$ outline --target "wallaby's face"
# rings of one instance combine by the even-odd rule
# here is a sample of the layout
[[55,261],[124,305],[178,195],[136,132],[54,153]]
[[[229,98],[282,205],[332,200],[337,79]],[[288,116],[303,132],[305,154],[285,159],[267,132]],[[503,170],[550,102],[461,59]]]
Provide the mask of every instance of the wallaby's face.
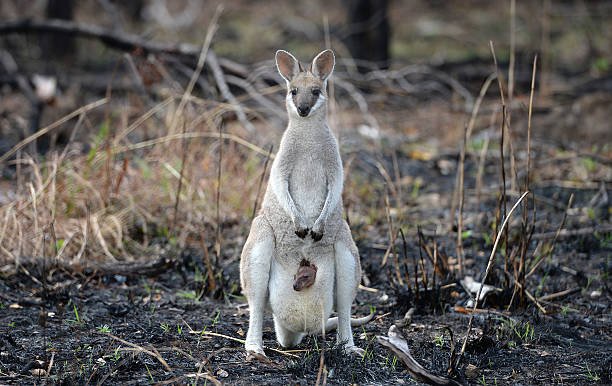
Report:
[[326,50],[317,55],[313,60],[308,70],[304,70],[298,60],[287,51],[279,50],[276,54],[276,64],[279,72],[287,82],[287,96],[286,101],[289,114],[304,118],[312,114],[323,106],[327,98],[326,87],[327,81],[333,70],[335,63],[334,53],[330,50]]

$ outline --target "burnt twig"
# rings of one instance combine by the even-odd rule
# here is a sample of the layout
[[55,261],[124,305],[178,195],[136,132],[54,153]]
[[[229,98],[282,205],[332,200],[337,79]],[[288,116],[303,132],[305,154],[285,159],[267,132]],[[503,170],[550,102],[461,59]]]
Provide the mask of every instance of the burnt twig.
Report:
[[461,385],[460,383],[452,379],[435,375],[431,373],[422,366],[412,357],[407,343],[396,326],[392,325],[389,330],[388,337],[376,336],[377,342],[393,352],[406,365],[407,369],[411,376],[420,381],[435,385]]

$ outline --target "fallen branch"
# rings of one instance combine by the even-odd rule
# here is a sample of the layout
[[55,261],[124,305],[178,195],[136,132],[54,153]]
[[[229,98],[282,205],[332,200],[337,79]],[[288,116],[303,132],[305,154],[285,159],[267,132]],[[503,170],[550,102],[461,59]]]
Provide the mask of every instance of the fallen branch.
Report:
[[377,342],[391,351],[406,365],[407,369],[411,376],[419,381],[434,385],[461,385],[460,383],[452,379],[435,375],[431,373],[417,362],[411,355],[407,342],[402,336],[398,328],[394,324],[389,328],[388,337],[376,336]]
[[237,118],[250,133],[253,133],[255,129],[253,125],[248,120],[243,108],[230,90],[216,56],[213,51],[210,51],[207,58],[207,61],[212,72],[220,92],[224,99],[234,108]]
[[608,225],[604,224],[599,226],[583,228],[582,229],[570,230],[564,229],[559,232],[550,232],[540,233],[534,234],[533,239],[536,240],[549,239],[557,237],[557,238],[561,238],[578,236],[591,235],[595,233],[607,233],[612,232],[612,225]]
[[164,53],[178,55],[193,58],[198,58],[200,51],[200,47],[188,44],[170,44],[158,43],[143,39],[137,36],[128,34],[121,34],[111,30],[107,30],[96,26],[80,24],[72,21],[55,19],[41,20],[36,20],[27,19],[0,23],[0,35],[4,35],[14,33],[65,33],[70,35],[99,40],[104,44],[113,48],[125,51],[133,51],[140,48],[145,53]]
[[[38,20],[24,19],[4,23],[0,23],[0,35],[19,33],[36,33],[40,34],[55,33],[64,33],[79,37],[98,40],[107,46],[118,50],[130,52],[140,50],[145,55],[149,53],[174,55],[193,60],[197,60],[201,51],[201,47],[185,43],[176,44],[168,43],[160,43],[141,38],[138,36],[105,29],[97,26],[86,25],[71,21],[56,19]],[[244,66],[224,58],[218,58],[219,65],[232,73],[245,74],[247,71]],[[213,52],[209,50],[207,60]]]
[[[159,353],[148,350],[138,345],[124,340],[120,338],[109,333],[106,333],[105,335],[131,347],[132,348],[120,348],[119,351],[131,351],[139,353],[145,353],[156,358],[171,374],[175,374],[174,373],[167,363]],[[151,348],[156,351],[151,344]]]
[[539,302],[560,298],[578,292],[580,292],[582,288],[580,287],[577,287],[569,289],[566,290],[551,294],[542,296],[537,298]]

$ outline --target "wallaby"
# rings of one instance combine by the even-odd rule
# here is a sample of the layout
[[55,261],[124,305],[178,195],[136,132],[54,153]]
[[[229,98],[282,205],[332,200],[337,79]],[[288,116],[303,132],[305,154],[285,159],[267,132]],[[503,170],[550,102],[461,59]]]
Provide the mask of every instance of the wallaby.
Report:
[[[369,322],[373,315],[358,319],[350,319],[351,306],[360,282],[361,271],[358,251],[352,238],[348,224],[342,217],[342,205],[343,169],[337,141],[330,130],[327,120],[327,81],[334,68],[335,58],[332,50],[325,50],[316,56],[307,70],[288,52],[280,50],[276,52],[276,67],[287,83],[286,105],[289,118],[288,126],[282,137],[279,149],[273,163],[261,210],[252,223],[249,235],[242,251],[240,266],[241,286],[250,306],[249,326],[245,344],[248,355],[254,357],[265,357],[262,342],[263,311],[268,307],[272,310],[277,341],[284,347],[299,345],[304,335],[337,328],[337,343],[345,345],[347,351],[360,354],[364,351],[355,347],[351,327]],[[328,318],[335,308],[338,318]]]

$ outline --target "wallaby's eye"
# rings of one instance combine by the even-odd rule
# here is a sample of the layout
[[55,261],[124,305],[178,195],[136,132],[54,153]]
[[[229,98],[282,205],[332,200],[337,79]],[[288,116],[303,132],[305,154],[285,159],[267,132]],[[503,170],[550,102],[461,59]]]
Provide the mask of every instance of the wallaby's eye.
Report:
[[315,96],[319,96],[320,94],[320,90],[318,89],[314,89],[313,88],[312,93]]
[[293,96],[297,95],[297,89],[294,88],[290,90],[290,92]]

